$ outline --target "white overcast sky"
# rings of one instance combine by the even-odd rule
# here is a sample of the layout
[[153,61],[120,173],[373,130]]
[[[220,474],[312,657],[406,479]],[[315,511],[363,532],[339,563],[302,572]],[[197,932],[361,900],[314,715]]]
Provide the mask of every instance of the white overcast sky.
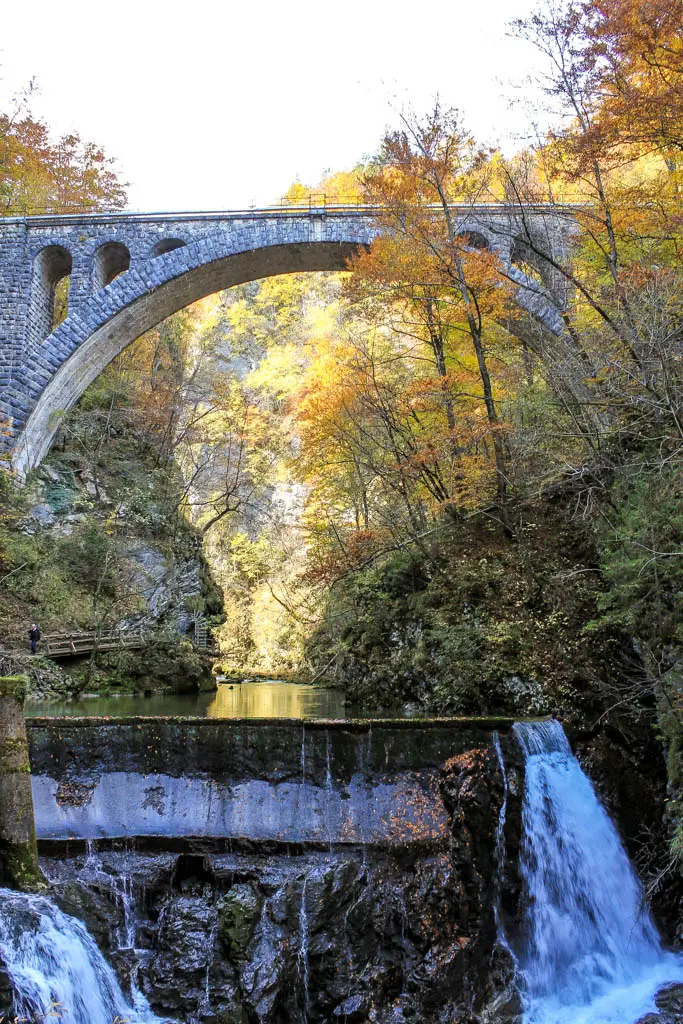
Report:
[[343,171],[377,148],[384,127],[397,119],[392,109],[408,102],[421,112],[438,91],[444,102],[462,109],[469,126],[481,140],[507,144],[522,129],[523,117],[509,108],[510,80],[522,80],[534,55],[525,45],[507,36],[507,20],[530,11],[534,0],[431,0],[406,3],[383,0],[349,0],[336,4],[318,2],[278,3],[273,0],[167,0],[70,0],[65,5],[46,0],[4,3],[0,44],[0,97],[6,110],[9,95],[34,76],[40,88],[31,109],[58,133],[73,130],[105,147],[129,183],[130,208],[142,210],[233,209],[276,202],[294,180],[315,184],[327,169]]

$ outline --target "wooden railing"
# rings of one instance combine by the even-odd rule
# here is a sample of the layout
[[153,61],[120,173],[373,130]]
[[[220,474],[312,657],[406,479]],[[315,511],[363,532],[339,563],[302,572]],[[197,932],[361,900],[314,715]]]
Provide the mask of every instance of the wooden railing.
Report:
[[[40,643],[41,650],[51,658],[56,659],[122,649],[138,649],[153,641],[154,635],[152,629],[138,628],[102,631],[44,634]],[[193,639],[194,647],[209,653],[215,651],[216,647],[203,617],[195,617]]]
[[43,634],[42,641],[44,652],[51,658],[62,658],[88,654],[94,651],[104,651],[117,650],[125,648],[142,648],[148,641],[151,634],[141,629],[130,629],[93,632]]

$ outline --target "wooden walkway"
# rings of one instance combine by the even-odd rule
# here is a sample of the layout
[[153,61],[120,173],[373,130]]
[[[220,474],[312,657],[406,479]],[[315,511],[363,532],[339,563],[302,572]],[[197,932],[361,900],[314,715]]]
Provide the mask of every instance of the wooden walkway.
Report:
[[[45,654],[52,659],[66,658],[98,652],[112,651],[124,649],[139,649],[154,641],[154,634],[151,630],[140,627],[135,629],[102,631],[44,634],[40,643]],[[195,616],[193,642],[195,647],[210,653],[215,650],[214,642],[209,634],[206,622],[203,617]]]
[[151,639],[151,634],[141,629],[86,632],[43,635],[42,641],[44,652],[51,658],[56,659],[89,654],[95,651],[101,652],[129,648],[134,649],[142,648]]

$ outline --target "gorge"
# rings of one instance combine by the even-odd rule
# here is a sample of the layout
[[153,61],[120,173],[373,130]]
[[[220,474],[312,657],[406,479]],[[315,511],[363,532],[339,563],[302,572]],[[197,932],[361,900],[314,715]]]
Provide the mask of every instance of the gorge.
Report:
[[[112,11],[93,51],[122,73],[87,74],[59,108],[60,117],[108,84],[92,124],[102,125],[138,72],[152,76],[144,107],[131,181],[144,154],[155,155],[149,212],[135,212],[136,194],[100,145],[43,123],[34,82],[0,102],[0,1024],[33,1024],[54,1018],[93,1024],[683,1024],[683,161],[683,5],[669,0],[500,0],[523,74],[492,145],[437,94],[420,114],[409,101],[356,152],[334,148],[368,111],[353,110],[352,58],[370,75],[384,57],[417,68],[429,89],[472,62],[463,95],[479,101],[496,52],[480,44],[496,18],[437,2],[436,10],[361,11],[278,7],[279,21],[252,4],[250,32],[237,32],[234,5],[216,5],[209,25],[193,11],[164,13],[164,31],[179,38],[177,60],[140,3],[129,20]],[[236,91],[192,92],[191,57],[206,69],[215,38],[225,82],[244,53],[263,63]],[[220,207],[201,206],[212,157],[197,123],[212,104],[211,142],[233,144],[220,169]],[[70,11],[49,47],[62,75],[67,44],[98,19]],[[306,144],[312,143],[345,165],[298,180]],[[251,204],[233,185],[239,170],[255,193],[266,172],[280,181]],[[346,86],[339,107],[314,116],[315,105],[337,81]],[[182,166],[191,171],[164,213],[164,183]],[[31,53],[47,22],[26,5]],[[262,60],[268,35],[277,34],[281,73]],[[92,67],[80,48],[69,72]],[[235,133],[241,106],[249,112],[247,130]],[[256,113],[259,83],[271,106]],[[125,44],[103,58],[121,28]],[[161,140],[165,103],[173,127]],[[167,104],[178,82],[183,102]]]

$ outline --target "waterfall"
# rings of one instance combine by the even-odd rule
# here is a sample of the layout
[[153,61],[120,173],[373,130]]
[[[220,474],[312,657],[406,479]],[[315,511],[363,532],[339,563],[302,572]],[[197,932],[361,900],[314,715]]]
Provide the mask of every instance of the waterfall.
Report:
[[655,1011],[654,993],[666,982],[683,980],[683,960],[663,950],[637,879],[612,822],[570,748],[560,723],[515,724],[514,730],[526,756],[526,784],[523,809],[523,846],[520,866],[527,896],[518,949],[524,1001],[524,1024],[632,1024],[649,1011]]
[[310,998],[309,989],[309,931],[307,905],[306,900],[307,877],[304,873],[301,893],[299,923],[300,941],[297,958],[298,964],[298,971],[303,985],[303,1018],[304,1024],[308,1021],[309,1002]]
[[506,854],[505,831],[509,790],[508,780],[498,731],[493,732],[493,743],[503,783],[503,798],[499,812],[498,822],[496,832],[495,855],[497,869],[494,902],[494,917],[499,940],[505,949],[511,952],[503,923],[501,902],[502,892],[505,881],[505,866],[507,858]]
[[125,1021],[135,1024],[159,1024],[159,1019],[142,1003],[134,1010],[128,1005],[114,973],[83,924],[62,912],[47,897],[23,894],[0,888],[0,960],[10,979],[16,994],[14,1009],[19,1018],[33,1020],[54,1015],[59,1008],[71,1024],[113,1024]]

